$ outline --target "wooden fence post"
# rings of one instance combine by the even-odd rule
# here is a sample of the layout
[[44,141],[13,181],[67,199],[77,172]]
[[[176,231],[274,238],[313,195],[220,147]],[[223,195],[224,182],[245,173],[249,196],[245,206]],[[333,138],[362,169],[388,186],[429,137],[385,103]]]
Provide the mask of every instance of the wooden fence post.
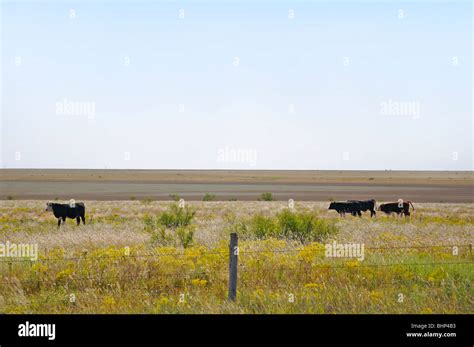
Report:
[[229,258],[229,279],[228,300],[235,301],[237,293],[237,280],[238,258],[238,238],[237,233],[230,233]]

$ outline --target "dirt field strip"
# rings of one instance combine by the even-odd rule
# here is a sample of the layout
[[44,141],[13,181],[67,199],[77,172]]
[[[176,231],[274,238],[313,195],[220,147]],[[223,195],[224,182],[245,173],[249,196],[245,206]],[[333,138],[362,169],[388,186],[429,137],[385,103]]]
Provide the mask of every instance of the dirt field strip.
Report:
[[214,194],[216,200],[224,201],[234,199],[246,201],[255,200],[263,193],[270,191],[277,200],[294,199],[304,201],[320,201],[373,198],[379,201],[392,201],[400,198],[420,202],[472,203],[474,195],[473,172],[419,172],[397,171],[273,171],[165,170],[36,170],[2,169],[0,173],[0,199],[32,199],[47,200],[62,199],[117,200],[150,199],[155,200],[170,200],[170,195],[177,195],[188,200],[201,200],[205,193]]

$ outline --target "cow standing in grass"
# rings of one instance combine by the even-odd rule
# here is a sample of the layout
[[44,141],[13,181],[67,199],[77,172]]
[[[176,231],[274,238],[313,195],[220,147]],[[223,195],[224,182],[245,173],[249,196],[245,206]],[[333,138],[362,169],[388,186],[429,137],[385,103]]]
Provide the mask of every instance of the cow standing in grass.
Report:
[[358,203],[361,209],[361,211],[365,212],[369,210],[371,213],[371,217],[375,217],[376,215],[376,200],[372,199],[370,200],[348,200],[348,202],[353,202]]
[[345,202],[331,202],[329,208],[327,209],[331,210],[335,210],[339,213],[341,217],[345,217],[345,213],[349,213],[353,216],[357,216],[361,217],[361,207],[359,203],[358,202],[350,201],[352,202],[347,201]]
[[413,209],[414,212],[414,207],[411,201],[404,201],[400,199],[398,202],[394,202],[382,204],[379,206],[378,210],[383,212],[388,215],[395,213],[399,216],[403,215],[402,214],[406,217],[410,216],[410,204]]
[[54,215],[58,220],[58,228],[61,224],[61,219],[64,225],[65,221],[66,223],[66,218],[76,219],[77,224],[79,227],[81,219],[85,226],[85,206],[83,202],[76,203],[72,199],[69,204],[62,204],[50,202],[47,203],[46,211],[52,211]]

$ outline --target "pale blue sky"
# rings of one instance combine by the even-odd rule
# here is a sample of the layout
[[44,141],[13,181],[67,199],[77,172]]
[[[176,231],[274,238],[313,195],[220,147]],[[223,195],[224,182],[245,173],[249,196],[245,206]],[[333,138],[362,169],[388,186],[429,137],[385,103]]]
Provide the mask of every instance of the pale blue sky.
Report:
[[[142,1],[28,2],[3,1],[2,5],[1,62],[2,99],[1,104],[1,166],[34,168],[279,169],[345,169],[472,170],[473,154],[472,89],[472,4],[468,2],[443,3],[371,2],[304,2],[234,1],[225,3],[213,1]],[[56,107],[65,100],[93,106],[93,115],[82,110],[62,115]],[[220,161],[218,153],[223,150],[255,155],[255,161],[243,155]],[[381,105],[389,104],[401,107],[408,105],[415,107],[398,113],[394,108],[387,114]],[[294,10],[294,18],[289,18],[289,10]]]

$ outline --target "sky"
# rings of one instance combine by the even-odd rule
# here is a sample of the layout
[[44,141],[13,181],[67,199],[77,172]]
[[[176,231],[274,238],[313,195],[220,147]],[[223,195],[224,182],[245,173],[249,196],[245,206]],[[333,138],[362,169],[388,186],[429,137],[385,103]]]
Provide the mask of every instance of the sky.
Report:
[[81,1],[1,1],[1,63],[0,168],[190,169],[438,170],[473,170],[473,97],[472,80],[473,7],[470,1],[412,3],[385,1],[328,2],[324,1]]

